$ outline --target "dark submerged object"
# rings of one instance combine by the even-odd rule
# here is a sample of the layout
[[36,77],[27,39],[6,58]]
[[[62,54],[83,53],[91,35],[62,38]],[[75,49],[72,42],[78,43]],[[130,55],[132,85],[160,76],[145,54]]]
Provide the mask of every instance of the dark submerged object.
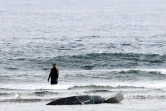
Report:
[[98,96],[92,96],[85,95],[81,96],[74,96],[65,98],[61,98],[53,101],[47,104],[48,105],[78,105],[81,104],[79,105],[84,104],[97,104],[105,102],[104,101],[104,99],[102,97]]
[[75,105],[90,104],[94,104],[109,103],[118,103],[122,100],[124,99],[122,94],[121,93],[120,91],[119,93],[118,93],[115,95],[105,99],[100,96],[90,96],[86,95],[80,96],[75,96],[63,98],[58,99],[51,102],[46,105]]

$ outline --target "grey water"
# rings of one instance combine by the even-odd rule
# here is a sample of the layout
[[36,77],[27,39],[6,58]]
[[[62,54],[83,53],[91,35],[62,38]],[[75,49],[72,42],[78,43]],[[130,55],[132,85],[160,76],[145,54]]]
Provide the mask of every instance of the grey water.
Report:
[[[110,94],[110,92],[116,92],[121,91],[127,94],[126,98],[136,98],[137,99],[142,97],[149,98],[165,98],[166,84],[165,80],[166,78],[166,31],[166,2],[163,0],[111,0],[55,0],[18,0],[12,1],[0,0],[0,91],[1,101],[8,99],[16,92],[21,92],[24,99],[29,97],[33,98],[42,99],[51,98],[54,93],[57,97],[64,96],[86,94],[99,94],[105,96]],[[56,63],[60,71],[59,84],[56,86],[52,86],[46,81],[49,74],[52,63]],[[144,92],[153,91],[155,92],[151,95],[145,95]],[[157,93],[161,95],[156,95]]]

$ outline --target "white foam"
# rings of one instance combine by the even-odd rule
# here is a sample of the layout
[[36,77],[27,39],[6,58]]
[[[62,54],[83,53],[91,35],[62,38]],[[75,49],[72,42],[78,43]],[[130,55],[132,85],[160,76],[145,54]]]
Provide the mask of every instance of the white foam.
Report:
[[74,74],[79,72],[92,73],[96,73],[100,72],[98,73],[103,72],[108,72],[117,71],[115,72],[126,71],[135,70],[135,71],[139,70],[140,71],[153,72],[153,71],[156,72],[160,72],[162,74],[166,74],[166,69],[162,69],[158,68],[159,69],[155,68],[145,68],[147,69],[143,68],[122,68],[120,69],[109,69],[95,70],[76,70],[70,71],[72,70],[68,71],[70,70],[64,70],[63,69],[62,74],[65,73],[65,74],[70,72],[71,74],[69,75]]
[[104,87],[108,87],[112,88],[110,87],[117,88],[126,87],[127,89],[127,87],[144,88],[160,88],[158,89],[166,88],[166,82],[156,81],[147,82],[143,82],[139,81],[141,82],[118,82],[102,83],[84,83],[86,84],[80,83],[67,83],[67,85],[61,84],[55,85],[45,84],[41,83],[43,84],[4,84],[6,85],[2,84],[1,85],[0,84],[1,88],[14,90],[67,90],[74,87],[86,87],[97,86],[95,87],[99,86]]
[[1,88],[7,89],[22,90],[62,90],[67,89],[74,86],[71,85],[59,85],[61,84],[56,85],[52,85],[48,84],[50,85],[46,84],[20,84],[22,85],[18,84],[4,84],[6,85],[1,85]]

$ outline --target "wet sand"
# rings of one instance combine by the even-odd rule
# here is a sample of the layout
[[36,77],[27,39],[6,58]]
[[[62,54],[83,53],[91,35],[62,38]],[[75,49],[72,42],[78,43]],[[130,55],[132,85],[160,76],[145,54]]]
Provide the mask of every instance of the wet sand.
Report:
[[117,104],[107,104],[83,105],[70,105],[56,106],[52,106],[44,105],[48,102],[47,101],[41,102],[31,102],[33,103],[28,102],[28,103],[15,102],[9,103],[11,102],[5,102],[1,103],[0,111],[36,111],[34,110],[39,111],[74,111],[109,111],[165,111],[166,107],[166,103],[165,99],[150,99],[134,100],[124,99],[121,103]]

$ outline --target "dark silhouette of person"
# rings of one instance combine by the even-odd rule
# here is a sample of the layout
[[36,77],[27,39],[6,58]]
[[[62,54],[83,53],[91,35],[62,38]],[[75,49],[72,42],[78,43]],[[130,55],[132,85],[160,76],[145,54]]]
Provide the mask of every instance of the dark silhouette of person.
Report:
[[58,83],[58,79],[59,71],[56,67],[56,64],[52,64],[53,68],[51,69],[48,79],[48,83],[50,78],[51,78],[51,85],[56,84]]

